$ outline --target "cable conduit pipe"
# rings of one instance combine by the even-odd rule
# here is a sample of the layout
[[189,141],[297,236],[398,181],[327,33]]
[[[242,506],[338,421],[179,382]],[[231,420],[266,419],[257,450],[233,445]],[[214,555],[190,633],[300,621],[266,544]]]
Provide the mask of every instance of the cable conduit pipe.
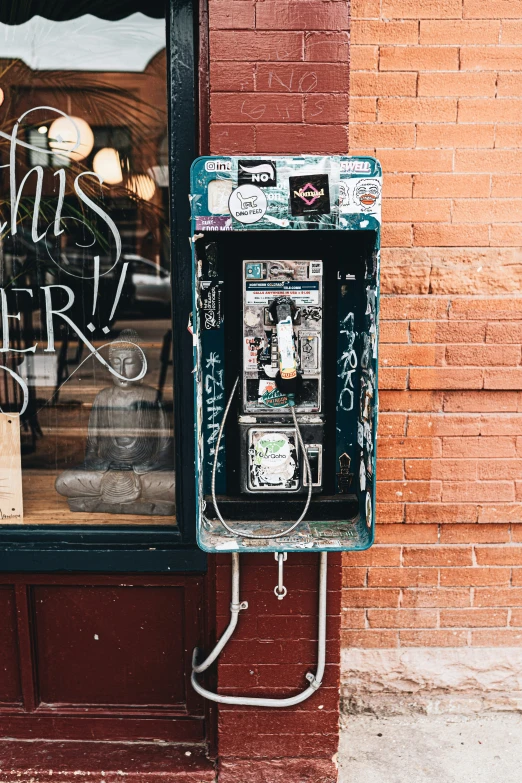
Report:
[[239,578],[240,570],[238,553],[232,553],[232,588],[231,617],[228,627],[214,649],[202,663],[197,665],[198,648],[193,651],[191,682],[195,691],[205,698],[218,703],[246,706],[253,706],[275,708],[291,707],[304,701],[314,694],[321,685],[325,668],[326,646],[327,562],[327,552],[320,552],[319,582],[318,641],[317,667],[315,675],[310,672],[305,675],[310,684],[305,690],[294,696],[286,698],[266,698],[239,696],[228,696],[214,693],[204,688],[197,682],[196,675],[206,670],[217,658],[229,640],[237,626],[239,611],[247,607],[246,602],[241,603],[239,597]]

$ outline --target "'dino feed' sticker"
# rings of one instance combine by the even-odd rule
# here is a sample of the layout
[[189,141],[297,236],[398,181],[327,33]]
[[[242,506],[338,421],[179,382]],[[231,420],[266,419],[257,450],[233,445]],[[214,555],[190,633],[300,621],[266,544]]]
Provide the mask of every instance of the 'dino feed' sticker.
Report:
[[229,200],[229,209],[231,214],[235,219],[244,224],[252,224],[262,219],[266,212],[267,208],[267,200],[263,190],[256,186],[249,184],[244,184],[232,191]]
[[329,182],[328,175],[318,174],[312,175],[289,177],[291,212],[293,216],[302,216],[312,214],[329,214],[331,210],[330,205]]

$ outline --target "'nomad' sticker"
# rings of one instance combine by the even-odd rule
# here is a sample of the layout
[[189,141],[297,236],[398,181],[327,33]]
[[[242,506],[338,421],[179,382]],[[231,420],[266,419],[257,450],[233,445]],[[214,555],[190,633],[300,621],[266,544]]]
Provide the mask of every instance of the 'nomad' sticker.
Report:
[[316,174],[314,175],[289,177],[291,211],[292,215],[297,216],[312,214],[330,214],[330,200],[328,175]]

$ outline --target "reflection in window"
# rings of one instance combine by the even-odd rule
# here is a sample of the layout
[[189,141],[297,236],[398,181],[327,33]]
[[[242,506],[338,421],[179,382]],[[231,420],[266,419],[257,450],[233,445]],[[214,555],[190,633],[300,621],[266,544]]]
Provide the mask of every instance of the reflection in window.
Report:
[[[4,412],[21,411],[25,523],[110,524],[174,524],[174,472],[172,435],[171,294],[168,218],[168,165],[165,18],[154,18],[155,9],[133,2],[133,12],[122,18],[98,19],[94,2],[91,13],[69,20],[70,9],[55,21],[36,15],[13,24],[0,23],[0,257],[3,365],[11,371],[0,372],[0,404]],[[101,14],[111,18],[110,1],[99,5]]]

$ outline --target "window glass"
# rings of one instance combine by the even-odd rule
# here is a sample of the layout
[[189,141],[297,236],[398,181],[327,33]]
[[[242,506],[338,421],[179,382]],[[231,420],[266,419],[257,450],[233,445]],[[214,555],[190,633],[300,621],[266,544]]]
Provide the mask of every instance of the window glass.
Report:
[[170,243],[168,221],[168,158],[165,18],[157,15],[156,4],[132,3],[132,13],[111,12],[111,2],[89,4],[89,12],[72,19],[70,4],[53,4],[52,19],[44,18],[46,4],[41,4],[40,14],[0,22],[0,274],[1,336],[0,405],[4,413],[20,413],[24,524],[170,525],[175,524],[172,401]]

